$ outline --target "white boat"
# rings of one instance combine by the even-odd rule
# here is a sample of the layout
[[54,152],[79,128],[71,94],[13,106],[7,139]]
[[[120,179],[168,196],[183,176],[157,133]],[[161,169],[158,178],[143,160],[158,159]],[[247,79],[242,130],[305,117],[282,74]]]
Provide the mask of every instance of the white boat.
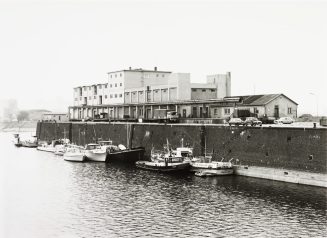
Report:
[[52,140],[50,144],[49,144],[46,142],[40,142],[38,145],[37,150],[48,152],[51,152],[60,155],[62,155],[65,150],[65,146],[69,143],[69,139],[60,139],[56,140]]
[[79,162],[83,162],[85,158],[85,151],[83,147],[75,145],[68,145],[67,144],[66,149],[63,155],[64,160],[68,161]]
[[90,143],[92,144],[87,144],[87,146],[85,148],[85,155],[86,159],[91,160],[89,161],[105,162],[106,158],[106,147],[102,147],[100,144]]
[[194,159],[191,163],[191,171],[197,172],[201,172],[202,173],[197,176],[203,175],[210,176],[217,175],[229,175],[233,174],[233,166],[231,162],[213,161],[212,162],[210,157],[208,162],[202,161],[196,161],[196,159]]

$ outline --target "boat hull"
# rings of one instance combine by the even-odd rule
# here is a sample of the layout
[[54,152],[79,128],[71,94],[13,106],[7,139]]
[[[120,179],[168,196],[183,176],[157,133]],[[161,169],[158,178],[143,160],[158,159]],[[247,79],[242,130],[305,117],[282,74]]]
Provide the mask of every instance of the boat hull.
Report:
[[137,161],[142,160],[144,156],[145,150],[143,147],[138,147],[140,148],[135,148],[118,151],[112,152],[108,152],[107,150],[106,161],[106,162],[111,163],[130,163],[134,164]]
[[63,159],[66,161],[77,162],[83,162],[85,158],[84,159],[84,154],[82,153],[66,153],[63,155]]
[[22,142],[22,146],[25,147],[30,148],[34,148],[38,147],[38,146],[37,142]]
[[85,151],[85,155],[86,159],[90,161],[101,162],[105,162],[106,160],[106,151],[97,152],[93,151]]
[[188,163],[168,163],[166,164],[162,162],[158,163],[159,162],[141,161],[137,161],[135,166],[141,169],[159,172],[171,173],[176,172],[185,172],[189,171],[190,167],[190,164]]
[[206,176],[217,176],[228,175],[232,175],[234,172],[233,168],[214,169],[195,168],[191,166],[191,171],[196,173],[200,172]]
[[39,146],[38,145],[37,150],[41,151],[54,153],[55,152],[55,148],[51,146]]

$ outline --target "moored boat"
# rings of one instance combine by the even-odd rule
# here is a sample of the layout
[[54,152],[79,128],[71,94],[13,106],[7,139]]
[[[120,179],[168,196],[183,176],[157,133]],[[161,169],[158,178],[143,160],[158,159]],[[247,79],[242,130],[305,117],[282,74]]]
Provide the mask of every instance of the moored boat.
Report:
[[136,163],[136,167],[147,170],[149,170],[161,172],[175,172],[188,171],[190,167],[190,164],[187,162],[182,161],[178,162],[158,161],[137,161]]
[[38,145],[38,141],[36,136],[33,136],[33,139],[30,139],[22,141],[22,146],[25,147],[32,148],[36,148]]
[[191,163],[191,171],[196,172],[201,172],[201,174],[209,175],[213,176],[226,175],[230,175],[234,173],[233,168],[233,166],[231,162],[213,161],[212,162],[210,157],[208,162],[202,161],[204,162],[198,161],[194,161],[194,159]]
[[65,144],[69,143],[69,140],[65,139],[60,139],[58,140],[52,140],[50,144],[49,144],[46,142],[40,142],[37,147],[37,150],[48,152],[56,153],[54,152],[58,151],[62,151],[64,149],[65,145]]
[[145,151],[145,148],[143,147],[131,148],[129,149],[122,145],[118,145],[118,146],[115,147],[115,146],[107,148],[107,151],[106,162],[110,162],[125,163],[135,163],[135,162],[143,159]]
[[21,147],[22,145],[22,143],[20,139],[20,135],[17,133],[15,134],[14,135],[14,141],[13,142],[16,147]]
[[169,148],[169,143],[167,139],[167,143],[166,152],[161,152],[163,153],[151,151],[151,161],[138,161],[135,163],[138,168],[155,171],[162,172],[175,172],[188,171],[190,168],[190,164],[189,160],[186,159],[188,154],[190,153],[184,154],[180,153],[183,151],[191,152],[188,150],[178,149],[174,151]]
[[92,143],[91,144],[87,144],[85,148],[85,157],[87,160],[99,162],[105,162],[106,160],[106,149],[102,147],[101,146],[100,144]]
[[69,145],[66,146],[66,149],[63,155],[63,159],[67,161],[78,162],[83,162],[85,158],[85,151],[84,147],[69,144]]

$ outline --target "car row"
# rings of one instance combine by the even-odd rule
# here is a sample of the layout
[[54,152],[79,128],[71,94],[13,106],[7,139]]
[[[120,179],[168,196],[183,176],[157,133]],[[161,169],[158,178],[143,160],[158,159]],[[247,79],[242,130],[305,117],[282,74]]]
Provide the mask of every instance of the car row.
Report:
[[243,125],[244,126],[261,126],[262,124],[262,122],[256,118],[254,117],[247,117],[244,121],[240,118],[231,118],[228,122],[228,123],[231,127],[232,125],[237,126]]
[[[257,119],[256,117],[246,117],[245,121],[240,118],[230,118],[229,122],[227,123],[231,126],[262,126],[262,121]],[[294,121],[294,119],[290,117],[282,117],[278,119],[270,122],[272,122],[276,124],[292,124]]]

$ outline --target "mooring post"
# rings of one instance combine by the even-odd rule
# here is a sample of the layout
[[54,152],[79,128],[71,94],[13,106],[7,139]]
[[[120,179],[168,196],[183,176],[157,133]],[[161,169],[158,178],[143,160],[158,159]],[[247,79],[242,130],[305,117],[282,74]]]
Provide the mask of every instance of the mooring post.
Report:
[[69,132],[68,137],[71,144],[73,142],[72,138],[73,140],[72,129],[72,124],[70,121],[69,126],[69,130],[68,134]]
[[205,153],[205,146],[206,140],[205,142],[206,134],[206,129],[204,125],[203,124],[200,128],[200,148],[201,146],[200,151],[201,155],[203,155],[204,157]]

